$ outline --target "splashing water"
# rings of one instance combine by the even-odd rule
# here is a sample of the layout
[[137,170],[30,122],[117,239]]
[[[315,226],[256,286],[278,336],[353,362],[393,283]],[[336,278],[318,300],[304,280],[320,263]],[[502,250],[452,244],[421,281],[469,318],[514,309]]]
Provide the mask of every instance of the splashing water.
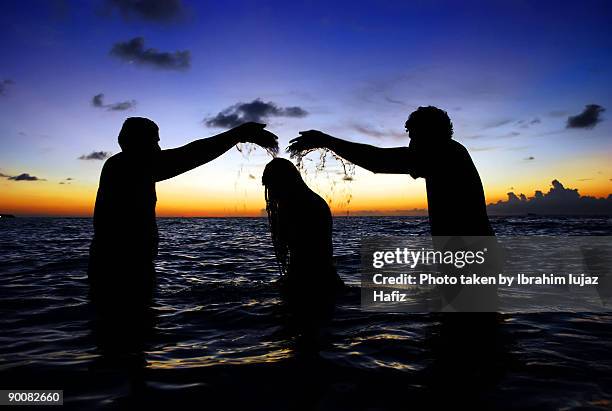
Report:
[[[257,151],[257,145],[253,143],[246,142],[244,143],[240,143],[236,144],[236,148],[241,154],[243,158],[247,160],[250,159],[251,154]],[[277,157],[279,149],[277,145],[273,147],[264,147],[267,153],[273,158]]]
[[[351,189],[348,183],[354,180],[356,165],[340,157],[328,149],[321,148],[302,151],[292,156],[296,161],[296,166],[305,177],[309,177],[307,162],[314,163],[314,175],[313,182],[318,185],[322,176],[328,181],[328,190],[324,189],[318,190],[325,192],[324,196],[330,206],[334,205],[336,209],[346,209],[347,216],[350,211],[349,207],[352,199],[352,194]],[[313,160],[306,157],[313,152],[317,152],[319,156],[318,160]],[[338,164],[341,166],[341,170],[334,172],[331,169]],[[330,165],[329,157],[335,162]],[[337,179],[338,174],[342,176],[340,180]]]
[[[256,178],[256,173],[246,164],[249,162],[259,146],[253,143],[245,143],[239,143],[235,146],[237,150],[241,155],[243,159],[239,166],[234,183],[234,190],[237,194],[239,191],[242,196],[242,209],[239,209],[237,205],[233,208],[235,212],[247,212],[247,203],[248,191],[247,186],[260,179]],[[278,146],[274,147],[265,147],[267,154],[274,158],[278,155]]]

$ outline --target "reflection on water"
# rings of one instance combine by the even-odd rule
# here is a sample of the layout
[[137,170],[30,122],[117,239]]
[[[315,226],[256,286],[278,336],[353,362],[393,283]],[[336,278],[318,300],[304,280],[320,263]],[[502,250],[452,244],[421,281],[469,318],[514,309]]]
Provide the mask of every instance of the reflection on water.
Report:
[[[359,278],[359,239],[369,235],[426,235],[429,229],[425,218],[336,218],[334,236],[337,267],[349,290],[340,298],[333,320],[317,335],[318,352],[303,352],[295,333],[287,325],[287,315],[275,285],[277,271],[265,219],[159,219],[160,253],[157,261],[158,287],[153,308],[155,315],[154,329],[144,346],[144,369],[126,371],[98,364],[101,353],[90,330],[91,309],[87,301],[86,264],[92,224],[88,219],[18,219],[0,221],[0,372],[0,378],[22,388],[64,388],[66,404],[76,407],[109,407],[134,403],[169,404],[178,397],[201,403],[203,395],[259,409],[318,408],[366,409],[453,402],[439,391],[472,384],[472,389],[462,391],[471,401],[497,408],[607,408],[611,405],[612,369],[610,314],[568,313],[525,314],[500,317],[486,333],[478,326],[454,328],[437,315],[402,314],[365,312],[360,309]],[[610,218],[565,218],[519,217],[493,219],[496,232],[501,235],[612,235]]]

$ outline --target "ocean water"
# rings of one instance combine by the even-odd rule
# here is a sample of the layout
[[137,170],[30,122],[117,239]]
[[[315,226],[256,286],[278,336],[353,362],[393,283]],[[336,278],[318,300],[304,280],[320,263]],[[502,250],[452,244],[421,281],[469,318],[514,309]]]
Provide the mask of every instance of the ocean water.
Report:
[[[90,218],[21,218],[0,220],[0,389],[64,389],[64,405],[77,409],[105,409],[149,405],[205,409],[394,409],[471,404],[473,409],[611,409],[612,403],[612,313],[537,313],[500,316],[491,339],[474,351],[439,339],[445,332],[439,315],[366,312],[360,309],[359,278],[360,238],[371,235],[428,235],[428,220],[417,217],[343,217],[334,219],[334,243],[337,268],[349,289],[338,302],[333,319],[319,333],[316,350],[305,348],[287,318],[275,281],[278,274],[265,218],[159,218],[160,250],[157,262],[158,287],[153,308],[156,319],[142,351],[144,362],[139,368],[101,365],[101,354],[91,333],[86,274],[88,247],[93,232]],[[612,219],[601,217],[533,217],[492,218],[497,235],[612,235]]]

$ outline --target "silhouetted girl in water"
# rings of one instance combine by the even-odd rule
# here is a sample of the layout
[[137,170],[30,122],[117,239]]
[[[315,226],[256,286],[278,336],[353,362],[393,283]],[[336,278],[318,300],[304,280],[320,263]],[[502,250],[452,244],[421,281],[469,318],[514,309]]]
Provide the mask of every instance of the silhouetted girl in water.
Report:
[[306,185],[296,167],[288,160],[276,157],[265,167],[262,182],[265,187],[266,203],[273,243],[281,274],[281,287],[292,306],[302,308],[315,309],[315,305],[322,307],[319,303],[333,301],[333,297],[343,284],[336,271],[333,261],[332,230],[332,219],[330,210],[326,202]]

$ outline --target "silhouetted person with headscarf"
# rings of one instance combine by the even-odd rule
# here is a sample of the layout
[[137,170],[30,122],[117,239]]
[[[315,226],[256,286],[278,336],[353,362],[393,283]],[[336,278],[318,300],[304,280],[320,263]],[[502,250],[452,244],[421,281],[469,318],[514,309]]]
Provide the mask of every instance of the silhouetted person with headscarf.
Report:
[[91,298],[97,311],[105,316],[127,316],[142,308],[146,308],[151,298],[154,286],[155,276],[153,260],[158,252],[158,236],[155,211],[157,198],[155,184],[186,172],[215,159],[240,142],[250,142],[272,150],[277,149],[277,137],[264,129],[265,125],[249,122],[212,137],[198,140],[178,148],[162,150],[159,145],[158,126],[151,120],[134,116],[125,121],[119,134],[118,141],[122,151],[107,160],[102,169],[94,213],[94,237],[90,248],[89,277]]
[[405,124],[410,140],[409,147],[383,148],[346,141],[315,130],[300,132],[301,136],[292,140],[288,150],[293,155],[319,148],[329,149],[341,157],[357,165],[375,173],[408,174],[415,178],[424,178],[426,182],[429,217],[432,235],[488,236],[493,234],[486,211],[485,195],[479,175],[466,148],[453,139],[453,128],[452,123],[446,112],[433,106],[421,107],[410,115]]

